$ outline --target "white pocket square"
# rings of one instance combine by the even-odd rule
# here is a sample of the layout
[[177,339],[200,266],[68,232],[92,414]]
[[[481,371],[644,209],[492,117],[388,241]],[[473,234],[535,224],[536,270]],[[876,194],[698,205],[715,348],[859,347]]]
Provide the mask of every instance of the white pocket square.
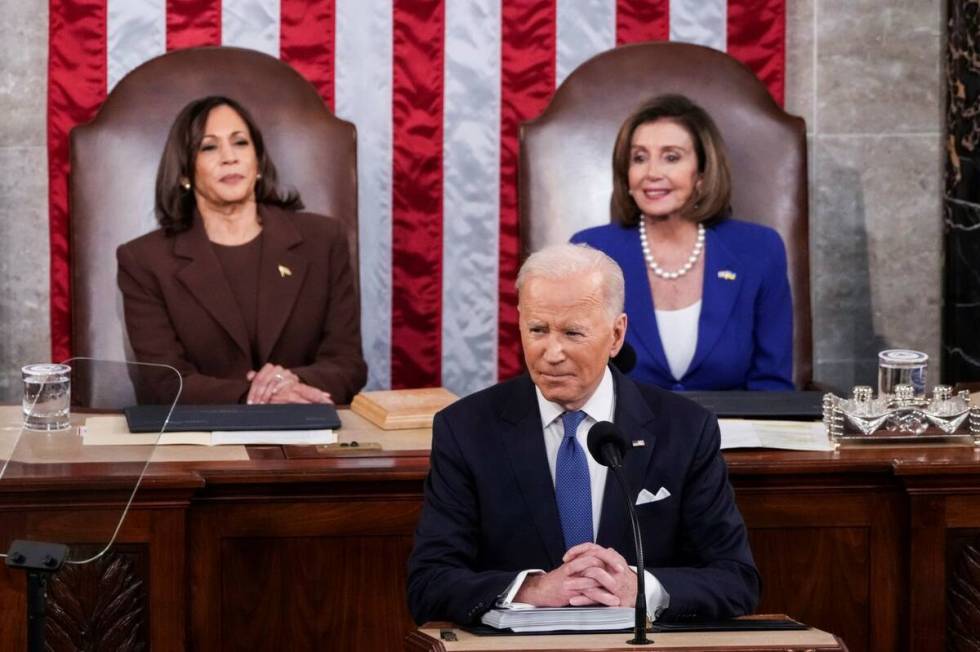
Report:
[[649,503],[660,501],[670,497],[670,492],[665,487],[661,487],[655,495],[645,488],[639,493],[636,502],[637,506],[643,505]]

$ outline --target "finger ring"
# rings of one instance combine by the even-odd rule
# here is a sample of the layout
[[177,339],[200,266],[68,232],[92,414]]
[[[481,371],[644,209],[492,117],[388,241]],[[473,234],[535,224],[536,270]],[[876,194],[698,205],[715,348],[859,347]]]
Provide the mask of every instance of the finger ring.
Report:
[[284,379],[282,375],[278,373],[277,372],[274,376],[275,379],[279,381],[281,381]]

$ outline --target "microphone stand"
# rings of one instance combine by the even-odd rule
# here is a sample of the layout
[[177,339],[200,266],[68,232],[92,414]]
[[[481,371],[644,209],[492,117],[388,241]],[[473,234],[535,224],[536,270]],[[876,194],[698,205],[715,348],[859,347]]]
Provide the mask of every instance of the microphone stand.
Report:
[[644,645],[654,642],[646,637],[647,610],[645,590],[645,574],[642,541],[634,506],[630,499],[630,495],[622,469],[621,463],[610,466],[625,498],[632,528],[636,555],[637,592],[635,606],[634,638],[626,643],[633,645]]

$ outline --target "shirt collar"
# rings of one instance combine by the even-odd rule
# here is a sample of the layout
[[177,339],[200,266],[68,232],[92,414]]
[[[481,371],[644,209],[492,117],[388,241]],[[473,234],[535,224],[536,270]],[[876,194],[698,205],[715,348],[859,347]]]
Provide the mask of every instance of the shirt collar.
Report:
[[[602,379],[594,392],[581,409],[589,417],[594,421],[612,421],[614,405],[614,386],[611,371],[606,365]],[[539,388],[535,385],[535,390],[542,422],[542,429],[546,428],[566,411],[563,407],[556,403],[549,401],[544,397]]]

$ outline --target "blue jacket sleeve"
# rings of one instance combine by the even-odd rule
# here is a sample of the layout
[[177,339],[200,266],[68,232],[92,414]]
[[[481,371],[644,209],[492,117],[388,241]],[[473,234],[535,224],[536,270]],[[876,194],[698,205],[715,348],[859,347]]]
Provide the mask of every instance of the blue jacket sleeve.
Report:
[[754,351],[746,379],[746,385],[748,390],[793,390],[793,321],[792,300],[788,278],[785,247],[781,238],[775,231],[767,231],[769,240],[766,244],[766,266],[761,286],[754,305]]

